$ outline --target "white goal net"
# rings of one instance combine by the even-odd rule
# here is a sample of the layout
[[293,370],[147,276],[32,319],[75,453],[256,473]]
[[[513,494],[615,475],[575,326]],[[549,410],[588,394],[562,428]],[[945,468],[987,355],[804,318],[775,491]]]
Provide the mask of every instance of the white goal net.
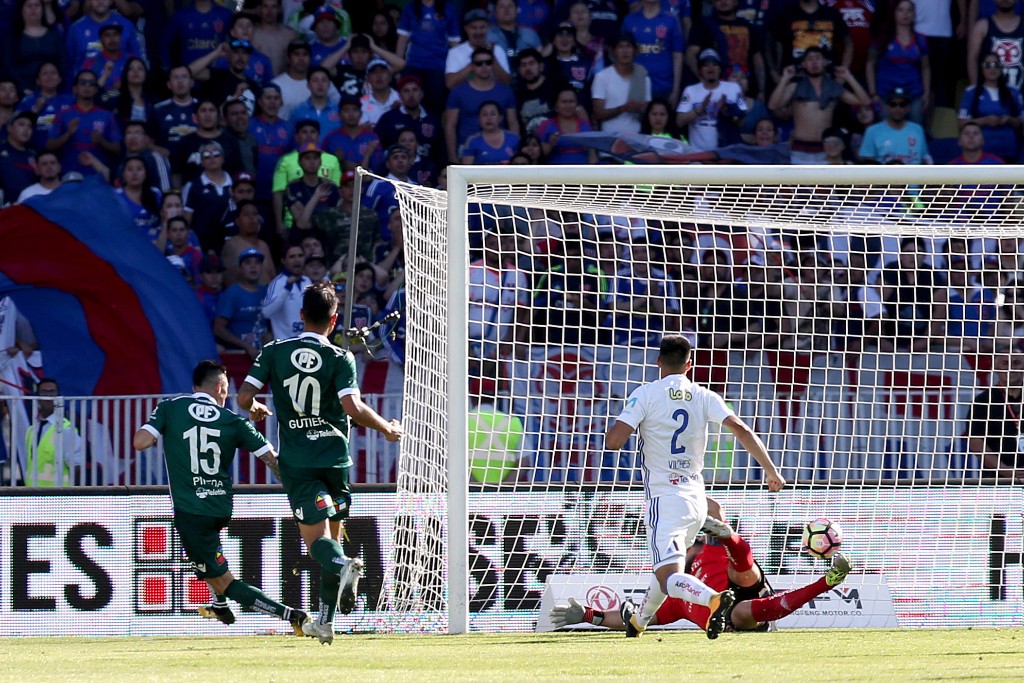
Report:
[[665,331],[687,334],[695,345],[692,379],[721,393],[739,416],[756,429],[789,485],[781,494],[768,493],[759,466],[730,436],[711,429],[703,472],[709,490],[777,586],[807,584],[827,565],[798,552],[802,524],[822,515],[840,523],[858,575],[811,605],[796,625],[1021,626],[1024,609],[1021,568],[1024,455],[1018,455],[1024,367],[1024,261],[1021,256],[1024,191],[1012,167],[622,167],[451,167],[448,193],[401,185],[397,187],[404,219],[408,314],[404,420],[409,437],[402,443],[394,549],[381,598],[382,629],[453,632],[535,629],[556,595],[607,608],[646,587],[649,562],[644,531],[641,468],[633,441],[619,453],[605,450],[603,436],[634,388],[657,377],[657,344]]

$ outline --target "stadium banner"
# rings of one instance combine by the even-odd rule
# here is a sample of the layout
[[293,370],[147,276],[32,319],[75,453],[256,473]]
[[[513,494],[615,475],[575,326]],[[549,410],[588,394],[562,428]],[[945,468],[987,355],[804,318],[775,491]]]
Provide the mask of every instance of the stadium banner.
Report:
[[[851,575],[843,584],[827,591],[776,624],[779,628],[894,628],[898,625],[889,589],[883,575],[873,576]],[[627,598],[637,605],[641,603],[650,582],[650,574],[589,574],[581,576],[549,576],[541,603],[536,632],[546,632],[556,630],[550,618],[550,610],[557,604],[566,604],[571,596],[582,604],[604,611],[617,611]],[[790,575],[767,575],[768,582],[778,592],[802,586],[813,581],[813,577]],[[696,630],[698,626],[688,621],[677,621],[669,624],[654,626],[653,629]],[[575,624],[570,629],[605,630],[600,627],[587,624]]]
[[[730,522],[751,542],[755,556],[768,575],[780,575],[775,587],[807,583],[823,572],[827,564],[799,553],[800,533],[805,521],[825,515],[844,526],[843,548],[858,568],[854,581],[863,609],[878,614],[877,602],[888,604],[887,585],[898,625],[906,627],[1023,626],[1022,519],[1024,492],[1018,487],[948,488],[938,489],[792,489],[775,495],[762,491],[714,491]],[[205,585],[194,579],[181,555],[168,495],[124,491],[121,495],[0,495],[0,635],[192,635],[291,632],[280,620],[244,612],[232,628],[196,617],[195,608],[209,599]],[[641,575],[648,571],[642,492],[594,492],[572,494],[486,491],[470,493],[471,628],[478,630],[535,630],[548,577],[567,577],[569,585],[582,586],[587,573]],[[315,600],[318,567],[305,555],[283,493],[237,493],[232,523],[223,535],[224,553],[234,574],[290,605],[311,608]],[[379,618],[375,610],[384,587],[384,565],[393,548],[395,493],[355,492],[345,551],[362,554],[367,566],[356,611],[335,624],[342,631],[372,630]],[[422,519],[417,543],[440,547],[438,520]],[[838,626],[841,622],[831,606],[823,608],[816,625]],[[420,580],[438,585],[444,577],[427,572]],[[953,552],[945,539],[956,534],[961,551]]]

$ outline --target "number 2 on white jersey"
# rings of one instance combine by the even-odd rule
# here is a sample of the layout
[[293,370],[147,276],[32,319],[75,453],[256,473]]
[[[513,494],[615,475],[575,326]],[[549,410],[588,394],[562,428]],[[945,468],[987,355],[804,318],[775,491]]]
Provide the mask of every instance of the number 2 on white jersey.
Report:
[[679,428],[674,432],[671,443],[671,453],[674,455],[684,454],[686,450],[685,446],[679,440],[683,435],[688,426],[689,420],[689,413],[684,409],[677,409],[672,416],[673,420],[681,421]]

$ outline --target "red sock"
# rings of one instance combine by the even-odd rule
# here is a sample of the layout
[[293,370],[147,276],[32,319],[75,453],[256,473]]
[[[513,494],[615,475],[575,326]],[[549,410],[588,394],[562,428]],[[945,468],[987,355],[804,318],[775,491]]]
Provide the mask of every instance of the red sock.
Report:
[[809,585],[776,594],[769,597],[751,600],[751,609],[753,618],[759,622],[773,621],[787,616],[830,588],[823,577]]
[[754,565],[754,560],[751,548],[748,542],[735,533],[733,533],[730,538],[721,540],[722,544],[725,548],[730,562],[730,566],[737,572],[744,572],[750,570]]

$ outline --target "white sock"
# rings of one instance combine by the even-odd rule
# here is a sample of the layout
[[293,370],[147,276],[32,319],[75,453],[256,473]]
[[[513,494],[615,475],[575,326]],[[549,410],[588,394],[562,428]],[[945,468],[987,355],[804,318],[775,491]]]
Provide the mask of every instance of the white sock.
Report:
[[661,590],[660,583],[656,576],[653,576],[648,590],[641,604],[639,613],[637,617],[641,627],[646,628],[655,615],[657,611],[664,602],[667,597],[665,593]]
[[685,601],[705,606],[709,605],[711,598],[717,593],[693,576],[682,573],[674,573],[665,581],[669,596],[681,599]]

